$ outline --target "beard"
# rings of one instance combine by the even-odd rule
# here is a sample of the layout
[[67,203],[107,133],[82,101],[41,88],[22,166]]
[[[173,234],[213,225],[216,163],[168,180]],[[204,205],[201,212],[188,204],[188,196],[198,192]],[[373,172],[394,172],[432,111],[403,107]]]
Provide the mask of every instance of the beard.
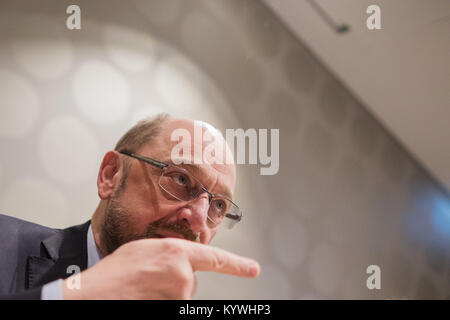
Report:
[[185,224],[175,223],[171,223],[161,220],[154,221],[147,226],[145,232],[139,233],[132,232],[131,230],[135,229],[131,220],[132,214],[122,205],[121,196],[125,188],[125,183],[126,177],[124,176],[118,188],[108,202],[106,206],[101,232],[101,235],[107,254],[110,254],[122,245],[128,242],[141,239],[160,238],[162,237],[156,232],[163,230],[176,233],[182,235],[186,240],[197,241],[198,236]]

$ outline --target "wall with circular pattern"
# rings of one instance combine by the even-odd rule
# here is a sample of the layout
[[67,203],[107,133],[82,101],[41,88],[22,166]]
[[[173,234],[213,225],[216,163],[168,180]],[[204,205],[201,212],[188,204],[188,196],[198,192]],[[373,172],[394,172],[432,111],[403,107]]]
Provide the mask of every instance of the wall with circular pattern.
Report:
[[[206,121],[220,128],[280,128],[280,170],[276,176],[261,176],[256,166],[238,165],[237,200],[245,210],[245,220],[230,232],[220,232],[211,244],[260,260],[263,271],[258,279],[248,280],[210,273],[199,273],[197,299],[248,299],[449,298],[450,272],[450,198],[364,107],[264,5],[258,1],[224,0],[78,1],[82,16],[82,30],[68,30],[65,25],[67,3],[60,1],[33,2],[4,0],[0,6],[0,213],[60,229],[90,219],[97,204],[96,176],[102,157],[128,128],[140,119],[162,112]],[[382,290],[368,290],[366,268],[372,264],[379,265],[382,271]]]

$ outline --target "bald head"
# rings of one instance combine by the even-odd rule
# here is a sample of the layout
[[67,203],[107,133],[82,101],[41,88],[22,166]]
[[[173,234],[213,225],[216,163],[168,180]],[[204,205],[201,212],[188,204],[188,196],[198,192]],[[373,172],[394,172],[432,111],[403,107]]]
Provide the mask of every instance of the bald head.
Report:
[[[199,164],[210,163],[225,164],[223,163],[233,164],[233,160],[232,153],[221,132],[211,125],[205,122],[196,120],[196,121],[172,118],[167,120],[164,130],[161,133],[163,141],[170,141],[170,145],[172,152],[172,157],[175,158],[180,155],[184,155],[188,158],[190,157],[191,162]],[[190,159],[185,159],[187,163]]]
[[231,151],[221,133],[211,125],[204,122],[177,118],[166,118],[159,133],[159,136],[156,142],[152,144],[155,155],[160,159],[191,168],[196,171],[203,170],[215,170],[230,186],[230,190],[234,189],[236,178],[236,171]]
[[[142,120],[132,127],[128,132],[124,134],[115,147],[115,151],[125,151],[142,154],[142,150],[144,150],[155,159],[176,164],[189,166],[196,171],[200,169],[208,167],[225,176],[231,185],[231,189],[234,189],[236,178],[236,171],[233,156],[231,151],[221,132],[210,124],[205,122],[179,118],[174,118],[166,114],[160,114],[155,117]],[[129,161],[129,159],[124,159],[124,161]]]

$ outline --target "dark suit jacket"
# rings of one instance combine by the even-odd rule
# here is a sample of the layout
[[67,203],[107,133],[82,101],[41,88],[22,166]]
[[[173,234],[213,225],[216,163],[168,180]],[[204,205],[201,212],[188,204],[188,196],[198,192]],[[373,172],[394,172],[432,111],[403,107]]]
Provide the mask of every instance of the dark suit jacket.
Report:
[[72,274],[67,272],[67,268],[71,265],[77,265],[82,270],[87,269],[87,233],[90,221],[80,225],[61,230],[46,227],[4,215],[0,215],[0,299],[40,299],[42,286],[47,283],[62,278],[66,278]]

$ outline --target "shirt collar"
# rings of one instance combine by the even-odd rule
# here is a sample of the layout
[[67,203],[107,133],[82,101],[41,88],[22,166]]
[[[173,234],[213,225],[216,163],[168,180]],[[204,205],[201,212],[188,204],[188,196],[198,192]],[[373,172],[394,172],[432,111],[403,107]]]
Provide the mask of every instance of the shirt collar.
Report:
[[88,255],[87,268],[89,268],[93,266],[102,259],[102,257],[96,245],[91,224],[90,223],[89,228],[87,234],[87,253]]

